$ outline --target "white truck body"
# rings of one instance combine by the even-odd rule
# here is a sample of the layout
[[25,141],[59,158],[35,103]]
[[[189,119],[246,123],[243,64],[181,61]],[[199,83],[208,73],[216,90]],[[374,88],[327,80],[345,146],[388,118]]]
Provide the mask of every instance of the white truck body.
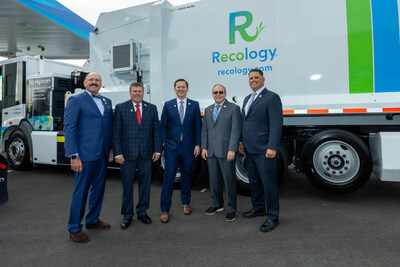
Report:
[[[130,83],[138,80],[138,73],[145,86],[145,99],[157,105],[160,113],[164,102],[175,97],[172,85],[177,78],[185,78],[189,83],[188,97],[199,101],[202,110],[212,103],[211,88],[216,83],[226,85],[228,99],[242,106],[244,98],[250,93],[247,76],[250,69],[257,68],[264,72],[267,87],[281,96],[284,112],[284,139],[292,139],[289,156],[295,156],[296,171],[315,172],[316,166],[303,166],[304,143],[319,132],[335,128],[346,129],[360,137],[367,146],[376,133],[389,132],[396,136],[400,136],[400,79],[397,74],[400,68],[399,21],[399,8],[396,0],[355,2],[348,0],[303,1],[283,0],[252,1],[204,0],[180,6],[172,6],[166,1],[162,1],[101,14],[94,32],[90,34],[91,52],[90,58],[91,68],[102,76],[105,88],[111,91],[127,91]],[[390,170],[384,171],[385,164],[377,164],[376,158],[394,158],[393,154],[399,147],[388,150],[382,145],[379,156],[371,154],[376,164],[376,173],[381,180],[400,181],[400,168],[390,164]],[[131,55],[133,68],[114,68],[114,48],[128,43],[133,44],[135,52]],[[353,177],[335,178],[336,172],[331,170],[321,175],[330,185],[347,184]],[[363,166],[362,159],[356,152],[351,165]],[[373,144],[385,142],[385,135],[381,135]],[[341,145],[340,141],[337,145],[326,145],[328,150]],[[308,132],[308,137],[301,139],[297,137]]]

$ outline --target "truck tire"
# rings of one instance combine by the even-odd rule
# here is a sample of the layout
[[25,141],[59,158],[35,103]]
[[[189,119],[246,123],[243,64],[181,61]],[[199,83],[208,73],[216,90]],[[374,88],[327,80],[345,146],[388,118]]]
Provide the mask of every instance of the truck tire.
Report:
[[361,139],[361,138],[350,132],[345,130],[327,130],[317,134],[307,141],[303,150],[302,156],[305,172],[312,184],[325,191],[335,193],[346,193],[354,191],[364,185],[368,180],[371,175],[373,165],[371,155],[368,147]]
[[[246,196],[250,196],[251,194],[246,166],[245,163],[245,156],[239,153],[236,159],[236,179],[237,189],[238,193]],[[277,180],[279,188],[283,184],[285,176],[287,171],[288,161],[288,154],[286,149],[281,143],[280,147],[280,151],[278,156],[277,167]]]
[[[153,168],[152,173],[153,171],[153,176],[157,177],[160,181],[162,184],[164,180],[165,161],[164,157],[164,153],[163,151],[160,158],[157,162],[153,163]],[[200,174],[201,164],[200,156],[196,158],[195,158],[193,166],[191,172],[191,184],[195,184],[198,180],[200,177],[199,172]],[[174,188],[180,188],[180,177],[181,175],[179,167],[178,167],[174,183]]]
[[11,134],[11,135],[7,142],[6,147],[6,151],[9,163],[11,168],[15,170],[29,170],[32,166],[30,159],[29,146],[26,137],[23,132],[18,130]]

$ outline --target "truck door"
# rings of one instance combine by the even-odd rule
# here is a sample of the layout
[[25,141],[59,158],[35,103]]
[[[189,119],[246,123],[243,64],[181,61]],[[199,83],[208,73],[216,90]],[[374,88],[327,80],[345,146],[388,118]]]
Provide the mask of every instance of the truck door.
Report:
[[25,74],[25,62],[17,62],[15,63],[6,64],[1,66],[1,81],[2,85],[0,89],[1,89],[0,103],[1,117],[1,123],[9,118],[13,115],[7,112],[3,112],[4,109],[17,105],[25,103],[26,99],[25,98],[26,83]]

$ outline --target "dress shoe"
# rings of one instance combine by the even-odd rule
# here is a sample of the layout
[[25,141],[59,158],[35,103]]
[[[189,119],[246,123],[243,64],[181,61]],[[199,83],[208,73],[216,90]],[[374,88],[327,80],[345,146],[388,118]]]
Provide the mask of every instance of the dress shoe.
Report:
[[78,231],[74,233],[69,235],[72,241],[79,243],[85,243],[89,241],[89,239],[87,235],[81,230],[78,230]]
[[257,216],[264,216],[266,215],[266,211],[265,210],[261,210],[257,211],[253,209],[250,209],[252,210],[243,213],[242,216],[244,218],[253,218]]
[[150,217],[146,214],[145,214],[141,216],[136,217],[138,218],[138,221],[139,219],[142,223],[147,224],[151,224],[151,222],[152,222]]
[[269,232],[275,229],[279,224],[279,219],[273,220],[273,221],[268,219],[261,225],[260,230],[262,232]]
[[98,219],[98,221],[96,223],[92,224],[87,224],[85,225],[86,229],[90,229],[105,230],[109,230],[111,227],[111,225]]
[[127,229],[130,225],[132,221],[132,219],[130,218],[128,219],[123,219],[123,222],[121,224],[121,229]]
[[224,207],[211,207],[205,211],[204,214],[204,215],[208,215],[207,216],[213,215],[218,212],[222,212],[224,209]]
[[190,206],[191,205],[183,205],[183,211],[185,215],[190,215],[191,214],[192,210]]
[[169,219],[169,213],[167,212],[162,212],[161,214],[160,221],[163,223],[168,223]]
[[236,220],[237,213],[236,211],[234,212],[228,212],[225,219],[226,222],[231,222],[235,220]]

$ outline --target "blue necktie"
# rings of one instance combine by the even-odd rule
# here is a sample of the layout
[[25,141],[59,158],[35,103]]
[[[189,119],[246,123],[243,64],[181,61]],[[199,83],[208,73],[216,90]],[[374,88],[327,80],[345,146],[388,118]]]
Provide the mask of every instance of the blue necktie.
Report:
[[218,104],[214,110],[213,114],[213,118],[214,122],[215,122],[218,116],[220,110],[221,104]]

